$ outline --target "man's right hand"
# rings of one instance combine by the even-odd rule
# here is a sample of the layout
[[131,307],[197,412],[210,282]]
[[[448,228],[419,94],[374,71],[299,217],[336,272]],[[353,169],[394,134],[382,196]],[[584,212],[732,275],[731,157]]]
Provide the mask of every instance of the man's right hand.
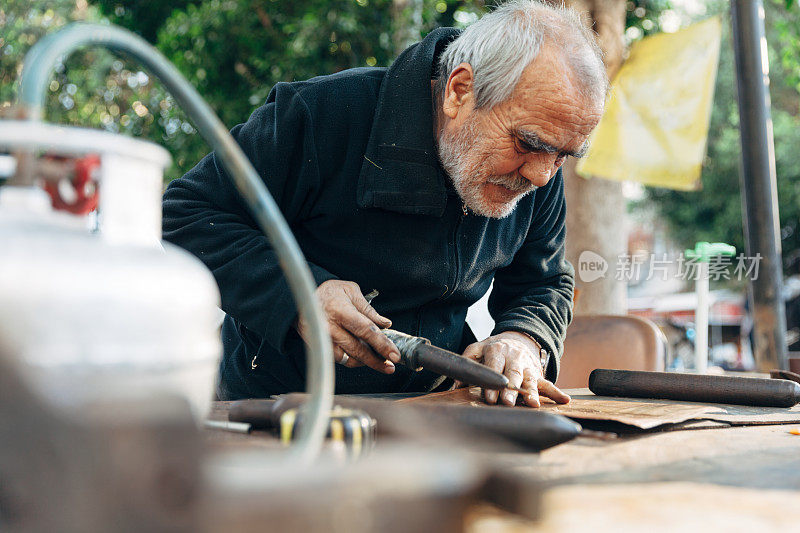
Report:
[[[382,373],[391,374],[395,369],[394,363],[400,362],[400,354],[396,346],[380,331],[391,326],[391,321],[379,314],[365,299],[358,284],[349,281],[329,280],[321,284],[315,292],[327,317],[327,323],[333,346],[334,357],[336,362],[351,368],[365,365]],[[296,328],[303,338],[307,340],[308,323],[301,317],[297,322]]]

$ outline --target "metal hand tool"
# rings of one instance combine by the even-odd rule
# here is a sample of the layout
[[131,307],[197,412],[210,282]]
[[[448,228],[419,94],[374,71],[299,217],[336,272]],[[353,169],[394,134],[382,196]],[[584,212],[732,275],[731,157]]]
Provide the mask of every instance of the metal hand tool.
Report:
[[[445,349],[433,346],[427,338],[413,336],[391,329],[382,329],[383,333],[395,344],[401,355],[401,364],[416,371],[424,369],[431,371],[467,384],[479,386],[485,389],[501,390],[506,388],[528,396],[532,392],[511,385],[506,376],[476,361],[464,357]],[[374,289],[364,296],[369,304],[380,293]]]
[[589,389],[597,395],[660,399],[770,407],[791,407],[800,402],[800,384],[784,379],[772,379],[711,375],[596,369],[589,375]]
[[397,347],[401,355],[401,364],[415,370],[425,369],[454,379],[467,384],[475,385],[488,389],[498,389],[509,388],[528,394],[530,393],[511,386],[507,377],[476,361],[464,357],[444,349],[431,345],[428,339],[412,336],[389,328],[382,331]]

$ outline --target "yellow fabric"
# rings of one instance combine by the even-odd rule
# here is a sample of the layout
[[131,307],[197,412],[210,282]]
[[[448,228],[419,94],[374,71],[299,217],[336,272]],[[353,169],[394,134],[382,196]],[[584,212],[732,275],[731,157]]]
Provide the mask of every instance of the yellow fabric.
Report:
[[705,152],[721,38],[721,22],[719,17],[714,17],[675,33],[651,36],[633,44],[628,58],[614,79],[604,115],[590,140],[590,147],[585,157],[579,161],[576,169],[579,174],[621,181],[635,181],[648,185],[683,190],[699,189],[702,162]]

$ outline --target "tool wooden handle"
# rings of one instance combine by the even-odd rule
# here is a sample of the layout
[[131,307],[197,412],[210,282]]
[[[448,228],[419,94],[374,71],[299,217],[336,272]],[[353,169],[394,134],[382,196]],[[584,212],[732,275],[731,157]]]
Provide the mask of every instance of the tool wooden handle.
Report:
[[658,399],[771,407],[791,407],[800,402],[800,385],[787,380],[692,374],[596,369],[589,376],[589,389],[597,395]]

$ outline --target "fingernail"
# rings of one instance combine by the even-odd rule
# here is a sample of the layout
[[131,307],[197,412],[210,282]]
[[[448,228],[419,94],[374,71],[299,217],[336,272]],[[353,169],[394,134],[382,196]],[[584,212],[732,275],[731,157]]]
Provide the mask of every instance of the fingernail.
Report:
[[393,373],[395,369],[395,368],[394,364],[390,361],[386,360],[388,361],[384,361],[385,372],[388,373]]
[[395,350],[390,352],[390,354],[392,362],[396,363],[400,363],[401,359],[401,355],[398,350]]

